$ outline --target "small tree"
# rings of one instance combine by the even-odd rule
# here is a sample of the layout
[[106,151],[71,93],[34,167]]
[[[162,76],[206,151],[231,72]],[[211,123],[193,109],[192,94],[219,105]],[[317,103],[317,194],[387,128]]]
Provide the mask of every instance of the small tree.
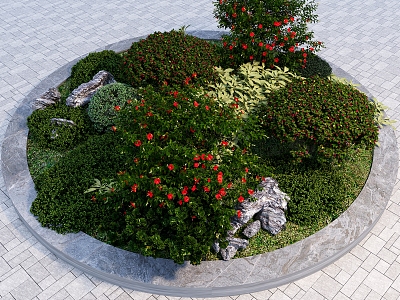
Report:
[[220,0],[214,3],[215,7],[214,13],[219,22],[219,28],[230,29],[230,34],[223,36],[223,44],[229,65],[235,67],[250,61],[258,61],[272,68],[276,65],[288,67],[294,69],[304,68],[307,62],[307,58],[310,54],[319,50],[323,46],[321,42],[313,40],[313,32],[307,30],[307,23],[317,23],[317,16],[314,12],[318,5],[312,0]]

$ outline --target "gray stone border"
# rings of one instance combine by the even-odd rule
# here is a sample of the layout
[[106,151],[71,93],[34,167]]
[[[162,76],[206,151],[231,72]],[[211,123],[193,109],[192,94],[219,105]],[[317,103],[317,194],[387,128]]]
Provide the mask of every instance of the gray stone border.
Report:
[[[398,151],[396,138],[393,129],[387,126],[380,130],[379,139],[380,147],[375,148],[372,168],[366,184],[358,197],[346,212],[322,230],[303,240],[279,250],[251,257],[222,261],[202,262],[200,266],[193,266],[187,263],[178,265],[167,259],[156,259],[125,251],[100,242],[83,233],[61,235],[43,227],[29,211],[30,206],[36,195],[33,182],[28,169],[26,154],[27,130],[26,119],[32,112],[32,101],[50,88],[57,86],[69,76],[71,67],[77,59],[52,73],[29,93],[18,108],[9,124],[3,141],[1,158],[3,176],[8,193],[22,221],[36,238],[54,254],[68,263],[88,274],[110,283],[134,290],[155,294],[198,298],[237,295],[269,289],[301,279],[329,265],[348,252],[360,242],[374,226],[385,209],[395,183],[398,167]],[[118,52],[129,48],[132,42],[140,40],[143,36],[113,44],[98,50],[111,49]],[[218,39],[222,32],[210,31],[191,31],[190,34],[206,39]],[[341,77],[345,77],[358,83],[340,68],[334,67],[333,73]],[[361,90],[371,97],[367,90],[361,86]]]

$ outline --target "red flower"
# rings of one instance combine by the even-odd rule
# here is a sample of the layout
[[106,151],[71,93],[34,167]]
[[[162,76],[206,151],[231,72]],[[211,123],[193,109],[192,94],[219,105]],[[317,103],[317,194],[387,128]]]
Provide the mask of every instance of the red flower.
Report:
[[246,166],[245,171],[247,174],[249,170]]
[[290,21],[293,22],[294,22],[295,18],[294,20],[294,17],[290,17]]
[[259,29],[262,29],[263,27],[262,23],[261,25],[260,23],[258,26]]
[[198,168],[199,167],[199,163],[195,162],[193,166],[195,167],[193,168]]
[[187,195],[188,189],[189,188],[185,186],[183,190],[181,192],[182,195]]
[[207,182],[211,182],[211,179],[209,178],[208,177]]
[[148,197],[151,198],[154,196],[153,192],[152,191],[148,191],[147,194]]
[[288,24],[288,19],[284,19],[283,23],[286,24]]
[[250,194],[251,196],[254,192],[254,190],[248,189],[249,196]]
[[173,106],[177,108],[179,104],[177,103],[179,102],[174,101]]
[[140,147],[142,143],[140,140],[138,140],[134,142],[134,145],[138,147]]
[[178,91],[174,91],[173,93],[173,97],[176,98],[177,98],[178,94]]
[[238,199],[238,200],[241,204],[244,200],[244,198],[241,194]]
[[200,182],[200,179],[199,179],[195,177],[194,178],[194,183],[197,184]]
[[228,142],[226,141],[222,141],[221,144],[223,146],[228,146]]
[[187,203],[189,202],[190,198],[188,196],[184,196],[184,202]]
[[117,129],[116,126],[113,126],[111,127],[112,131],[116,132]]
[[222,184],[223,178],[223,173],[221,172],[220,171],[217,175],[217,179],[218,183]]
[[197,188],[196,185],[193,185],[191,189],[192,192],[196,191]]
[[282,24],[282,23],[278,21],[274,21],[273,25],[277,27],[281,26]]
[[154,180],[154,184],[158,185],[158,184],[162,183],[161,182],[160,178],[155,178]]
[[201,164],[201,167],[204,169],[206,169],[206,165],[205,164]]
[[207,161],[211,161],[213,158],[214,157],[210,154],[208,154],[206,158]]
[[245,12],[247,10],[245,9],[247,8],[243,7],[241,8],[242,12]]
[[217,200],[221,200],[222,198],[221,193],[220,195],[219,193],[215,195],[215,197]]
[[263,47],[263,42],[259,42],[259,46],[262,47]]
[[174,196],[172,196],[174,195],[170,193],[168,194],[167,195],[168,200],[172,200]]
[[274,58],[274,62],[277,63],[279,62],[279,58],[275,57],[277,58]]
[[232,188],[233,183],[231,181],[227,186],[228,189]]
[[153,116],[152,112],[149,112],[145,115],[150,117]]
[[196,101],[194,101],[193,105],[196,107],[200,106],[198,105],[200,104]]
[[201,159],[200,155],[196,154],[193,159],[195,161],[199,161]]
[[243,177],[241,180],[242,183],[246,183],[246,178]]
[[122,108],[121,107],[117,105],[117,106],[114,107],[115,110],[118,111]]
[[303,57],[306,58],[307,57],[307,53],[303,53]]
[[210,192],[210,190],[207,186],[203,186],[204,193],[205,192]]
[[226,196],[226,192],[224,188],[223,188],[219,190],[219,194],[222,196]]
[[314,48],[312,47],[309,48],[310,51],[314,51]]
[[245,44],[242,44],[242,48],[245,50],[249,47]]
[[241,218],[242,212],[239,210],[237,210],[237,214],[238,218]]
[[209,106],[207,105],[206,104],[205,108],[208,112],[209,109]]
[[159,204],[159,207],[162,208],[163,207],[165,203],[163,202]]
[[252,55],[248,58],[251,60],[255,59],[254,58]]
[[234,12],[232,15],[233,18],[236,18],[237,16],[236,12],[235,14]]
[[183,204],[182,200],[179,200],[177,203],[181,206]]
[[130,207],[135,208],[136,206],[134,202],[130,202]]
[[292,54],[295,50],[294,46],[292,46],[289,48],[289,52],[292,52]]
[[250,37],[254,37],[255,36],[254,32],[250,32]]
[[152,133],[148,133],[147,135],[147,139],[150,141],[152,138],[153,140],[153,134]]
[[172,164],[168,164],[167,166],[170,171],[172,171],[174,169],[174,165]]
[[193,133],[196,131],[192,128],[190,128],[190,132]]
[[219,167],[218,165],[215,165],[213,168],[214,171],[217,171]]

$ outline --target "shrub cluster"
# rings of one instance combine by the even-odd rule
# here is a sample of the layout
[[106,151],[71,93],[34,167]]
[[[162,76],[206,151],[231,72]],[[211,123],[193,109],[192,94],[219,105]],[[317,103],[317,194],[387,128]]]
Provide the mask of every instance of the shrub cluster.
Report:
[[[62,150],[71,148],[86,140],[91,131],[92,125],[84,108],[75,108],[69,107],[59,102],[59,103],[42,110],[36,110],[27,118],[30,137],[38,146],[45,148],[56,150]],[[75,124],[61,124],[51,119],[58,119],[71,120]]]
[[[257,139],[257,125],[250,117],[245,121],[237,116],[234,108],[219,104],[209,97],[201,96],[198,90],[187,89],[179,91],[165,88],[159,94],[150,86],[142,91],[143,98],[139,104],[131,102],[119,110],[116,128],[116,134],[120,133],[127,146],[123,151],[129,159],[125,168],[120,170],[119,184],[106,196],[114,206],[126,219],[126,227],[121,235],[126,237],[129,250],[152,256],[166,256],[179,263],[189,260],[193,263],[199,263],[209,251],[213,242],[218,239],[224,244],[231,217],[236,214],[236,205],[252,194],[263,176],[269,176],[268,167],[258,164],[258,158],[250,153],[250,139]],[[96,198],[105,197],[101,193],[97,193]]]
[[264,62],[267,67],[273,68],[275,64],[293,70],[306,66],[309,55],[319,50],[322,45],[321,42],[312,40],[313,32],[307,30],[307,22],[317,22],[317,17],[314,13],[317,6],[314,1],[302,0],[257,0],[253,1],[239,0],[220,0],[215,3],[215,15],[219,22],[219,26],[230,30],[229,34],[223,37],[223,43],[225,50],[225,55],[231,60],[231,65],[235,68],[243,63],[254,61]]
[[89,233],[101,226],[106,226],[107,229],[120,226],[119,222],[124,219],[112,207],[103,204],[104,200],[95,201],[89,194],[83,193],[93,182],[94,178],[107,179],[115,178],[118,170],[122,168],[125,161],[120,153],[115,150],[121,141],[115,138],[114,133],[108,133],[103,135],[90,137],[86,142],[73,149],[56,164],[38,176],[34,183],[37,195],[31,207],[31,211],[38,219],[41,224],[60,233],[83,231]]
[[120,83],[115,83],[113,84],[109,84],[99,89],[93,97],[89,103],[88,108],[88,115],[92,122],[96,130],[102,132],[106,129],[111,129],[111,127],[115,122],[116,112],[115,108],[123,106],[128,100],[132,101],[136,101],[138,96],[137,97],[136,89],[128,85]]
[[145,86],[149,84],[156,86],[166,85],[164,84],[181,86],[190,85],[194,85],[198,86],[213,81],[216,77],[213,67],[218,64],[218,58],[216,46],[196,37],[188,35],[182,30],[178,31],[173,30],[165,33],[157,32],[150,34],[147,38],[133,44],[124,57],[126,76],[128,82],[134,86]]
[[378,138],[378,128],[374,121],[375,109],[365,94],[348,84],[318,77],[305,79],[293,79],[286,87],[269,94],[267,105],[262,105],[258,113],[263,127],[267,135],[275,137],[287,146],[294,158],[300,161],[306,158],[313,158],[322,163],[338,159],[346,155],[348,149],[354,145],[363,145],[369,149],[373,148]]
[[69,86],[70,92],[82,84],[92,80],[93,76],[102,70],[107,71],[113,75],[116,81],[121,82],[125,82],[123,74],[123,63],[122,55],[115,52],[111,50],[104,50],[100,52],[95,52],[91,53],[84,58],[79,61],[73,66],[71,71],[71,75],[69,79]]

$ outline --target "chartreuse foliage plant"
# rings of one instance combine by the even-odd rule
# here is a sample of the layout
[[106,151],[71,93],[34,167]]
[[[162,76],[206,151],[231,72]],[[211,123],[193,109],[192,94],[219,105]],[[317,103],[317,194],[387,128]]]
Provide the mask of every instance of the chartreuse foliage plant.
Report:
[[376,109],[367,96],[349,84],[322,78],[317,77],[305,79],[294,79],[283,88],[269,94],[268,105],[262,105],[258,113],[263,127],[267,135],[276,138],[287,147],[295,160],[300,162],[305,159],[311,158],[323,163],[328,163],[346,156],[350,148],[358,145],[372,150],[378,138],[378,127],[375,121]]
[[307,23],[313,23],[317,21],[317,16],[314,12],[317,6],[313,0],[256,0],[252,1],[240,0],[221,0],[214,2],[215,8],[214,15],[218,19],[219,27],[231,30],[228,34],[223,37],[224,53],[229,58],[231,66],[236,67],[244,63],[254,61],[262,62],[268,67],[272,68],[276,65],[294,70],[306,66],[309,55],[318,51],[323,46],[321,42],[313,40],[313,32],[308,30]]
[[[230,229],[230,218],[237,213],[235,209],[236,205],[252,194],[263,177],[271,174],[268,167],[258,163],[258,157],[250,153],[251,141],[258,139],[257,124],[253,118],[238,118],[235,108],[215,102],[213,98],[204,96],[195,89],[174,90],[166,87],[159,93],[149,86],[141,90],[142,100],[138,103],[129,103],[119,110],[115,134],[121,138],[127,146],[121,150],[128,159],[125,168],[120,170],[119,182],[109,194],[99,193],[95,194],[95,198],[107,197],[107,201],[125,216],[126,227],[121,234],[125,239],[129,250],[152,256],[167,256],[179,263],[189,260],[194,264],[199,263],[209,251],[213,242],[220,239],[221,243],[225,244],[226,231]],[[93,191],[97,189],[95,185]]]
[[287,68],[281,69],[278,67],[274,70],[263,68],[265,67],[257,62],[242,64],[234,74],[232,69],[223,69],[219,67],[216,67],[220,80],[216,83],[208,86],[212,89],[207,94],[212,97],[215,97],[219,101],[232,107],[239,108],[238,112],[244,113],[243,117],[245,117],[250,113],[251,113],[262,103],[266,102],[266,94],[279,89],[291,81],[291,78],[297,78],[298,76],[290,72]]
[[118,108],[124,105],[128,101],[137,101],[138,96],[135,89],[131,86],[121,83],[115,83],[106,85],[98,90],[91,100],[88,105],[88,115],[97,131],[102,132],[107,129],[111,131],[114,124]]
[[147,38],[133,44],[124,57],[124,63],[127,81],[135,87],[150,84],[156,87],[164,85],[174,85],[183,86],[192,85],[199,86],[213,81],[217,76],[213,67],[219,64],[219,58],[216,46],[201,39],[187,34],[182,30],[177,31],[173,30],[165,33],[157,32],[150,34]]

